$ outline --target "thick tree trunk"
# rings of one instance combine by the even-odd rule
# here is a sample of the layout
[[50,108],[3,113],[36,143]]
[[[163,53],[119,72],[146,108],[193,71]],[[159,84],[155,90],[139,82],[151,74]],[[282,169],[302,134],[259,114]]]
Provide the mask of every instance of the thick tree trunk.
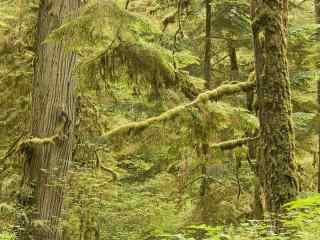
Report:
[[26,208],[28,208],[28,223],[24,224],[25,232],[21,234],[20,239],[46,240],[61,239],[60,231],[58,227],[63,199],[63,191],[65,178],[70,160],[72,155],[72,148],[74,117],[74,82],[72,76],[76,60],[75,54],[65,51],[64,46],[62,42],[54,43],[43,43],[50,33],[61,25],[63,20],[70,18],[76,14],[75,10],[79,8],[80,0],[42,0],[40,6],[38,22],[37,43],[35,73],[33,85],[32,106],[32,137],[42,138],[46,138],[55,136],[53,143],[47,144],[35,144],[29,146],[25,163],[22,192],[27,194],[21,194],[20,203]]
[[[287,59],[287,24],[288,4],[287,0],[257,0],[257,5],[255,10],[262,9],[261,13],[256,11],[253,23],[253,30],[257,37],[264,36],[264,66],[262,75],[257,74],[257,90],[260,127],[259,160],[259,175],[265,196],[267,210],[274,213],[279,213],[282,205],[287,202],[295,198],[297,194],[297,183],[295,175],[296,170],[294,160],[294,131],[291,117],[292,111],[289,79]],[[256,72],[260,71],[257,66]],[[256,62],[258,60],[256,55]]]
[[[315,12],[315,22],[318,24],[320,24],[320,0],[314,0]],[[320,81],[318,78],[317,83],[317,92],[318,110],[318,114],[320,114]],[[318,157],[318,169],[317,180],[318,182],[317,187],[317,191],[320,193],[320,157]],[[319,122],[318,131],[318,156],[320,156],[320,124]],[[320,34],[319,32],[317,36],[319,40],[320,38]]]
[[204,78],[206,82],[206,87],[207,89],[211,89],[213,84],[212,85],[211,66],[211,25],[212,13],[211,0],[206,0],[205,4],[206,6],[206,17],[205,38],[205,42],[204,65]]
[[[320,123],[317,124],[319,124],[318,127],[318,166],[317,179],[318,177],[317,182],[317,192],[320,193]],[[318,113],[320,116],[320,80],[317,80],[317,93],[318,109]]]

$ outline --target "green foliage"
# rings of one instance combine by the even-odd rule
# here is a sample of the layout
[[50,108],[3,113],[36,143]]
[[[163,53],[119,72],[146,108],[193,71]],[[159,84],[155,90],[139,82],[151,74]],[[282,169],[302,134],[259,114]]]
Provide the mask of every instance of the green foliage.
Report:
[[[307,240],[316,239],[319,235],[320,217],[319,219],[320,207],[320,194],[313,194],[291,202],[285,205],[286,213],[283,217],[282,223],[283,227],[279,234],[273,231],[274,227],[266,221],[251,221],[247,223],[243,223],[238,226],[217,226],[195,225],[189,227],[187,233],[181,235],[181,239],[195,239],[189,237],[200,235],[205,236],[200,239],[213,240],[252,240],[256,239],[265,240],[287,240],[291,239],[298,240]],[[173,239],[174,235],[165,239]]]
[[320,223],[320,194],[312,194],[310,195],[292,202],[285,205],[285,206],[289,211],[288,217],[284,221],[285,225],[292,229],[297,239],[309,240],[317,238],[320,233],[319,229]]
[[[50,38],[46,41],[55,41],[64,40],[68,49],[75,51],[81,56],[81,61],[79,66],[85,80],[94,78],[97,81],[101,80],[105,81],[109,80],[122,79],[141,88],[146,85],[156,88],[179,86],[179,80],[176,74],[179,70],[190,65],[198,65],[199,61],[198,57],[194,56],[191,51],[184,50],[173,53],[173,49],[169,49],[163,46],[160,40],[163,34],[152,21],[142,15],[123,10],[118,5],[115,1],[107,0],[109,1],[91,1],[83,7],[78,18],[72,21],[68,21],[52,33]],[[129,77],[128,81],[124,76]]]
[[250,32],[250,15],[249,13],[250,7],[247,1],[243,0],[224,0],[222,1],[213,1],[214,20],[212,20],[213,24],[213,29],[217,30],[222,33],[222,34],[226,32],[231,35],[236,36],[243,35]]
[[[64,24],[53,32],[44,44],[54,41],[64,41],[67,50],[78,53],[78,68],[74,74],[78,84],[77,110],[73,160],[70,167],[62,219],[62,226],[66,239],[91,239],[130,240],[152,239],[161,240],[227,239],[250,240],[318,239],[319,231],[319,199],[317,195],[298,200],[288,205],[288,214],[284,221],[287,230],[281,235],[275,234],[269,222],[245,221],[252,218],[253,205],[255,156],[248,160],[250,149],[246,146],[226,151],[215,150],[208,153],[206,179],[208,183],[207,195],[204,200],[200,197],[199,190],[204,178],[200,168],[204,158],[203,145],[246,137],[259,128],[258,117],[246,110],[246,100],[244,96],[225,97],[192,107],[175,118],[155,124],[139,134],[132,133],[106,141],[104,145],[96,144],[95,140],[109,132],[125,124],[148,119],[175,107],[190,103],[201,92],[205,91],[202,75],[204,24],[204,10],[202,1],[184,0],[180,14],[176,7],[179,1],[155,0],[135,0],[129,2],[128,10],[124,9],[126,1],[90,0],[82,8],[74,21],[65,20]],[[0,151],[1,158],[6,155],[17,139],[29,131],[31,91],[33,74],[35,25],[39,1],[0,1],[0,75],[0,134],[1,138]],[[312,7],[308,5],[306,9],[296,10],[290,15],[289,46],[288,52],[293,90],[293,106],[298,160],[306,171],[301,171],[305,189],[313,191],[315,170],[310,155],[315,152],[318,117],[315,93],[319,62],[319,45],[315,34],[320,28],[313,23]],[[213,2],[212,71],[216,85],[227,82],[230,77],[230,63],[227,46],[229,40],[236,49],[240,81],[244,81],[252,70],[253,53],[251,43],[251,27],[248,1],[218,0]],[[19,156],[11,155],[0,162],[0,232],[0,239],[15,239],[10,232],[15,225],[17,212],[15,204],[19,192],[23,162]],[[207,225],[202,225],[201,213],[205,202],[209,208]],[[163,32],[163,21],[171,16],[171,21]],[[195,90],[190,96],[182,88]]]
[[14,235],[12,233],[4,232],[5,233],[0,233],[0,240],[15,240],[16,239]]

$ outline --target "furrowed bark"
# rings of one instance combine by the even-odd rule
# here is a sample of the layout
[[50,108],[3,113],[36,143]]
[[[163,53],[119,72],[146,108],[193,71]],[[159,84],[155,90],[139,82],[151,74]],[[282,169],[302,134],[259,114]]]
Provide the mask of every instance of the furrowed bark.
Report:
[[19,201],[21,205],[27,212],[27,220],[20,223],[24,229],[18,236],[19,239],[48,240],[54,240],[61,239],[61,233],[59,229],[59,221],[62,206],[64,182],[70,160],[72,155],[72,151],[74,116],[74,82],[72,76],[76,60],[75,54],[64,51],[64,44],[61,42],[44,42],[50,33],[61,25],[64,20],[75,17],[77,8],[79,8],[80,0],[41,0],[38,19],[37,45],[36,56],[37,56],[34,73],[32,100],[32,127],[31,132],[32,138],[26,142],[28,146],[25,152],[26,156],[22,186]]
[[[314,0],[315,14],[315,22],[318,24],[320,24],[320,0]],[[318,110],[318,114],[320,114],[320,79],[319,79],[317,81],[317,94]],[[318,156],[318,169],[317,179],[318,183],[317,186],[317,190],[320,194],[320,163],[319,159],[320,159]],[[319,122],[318,131],[318,155],[319,157],[320,155],[320,124]],[[318,31],[317,35],[317,39],[320,40],[320,34]],[[319,70],[318,71],[319,73]],[[319,78],[319,75],[318,77]]]

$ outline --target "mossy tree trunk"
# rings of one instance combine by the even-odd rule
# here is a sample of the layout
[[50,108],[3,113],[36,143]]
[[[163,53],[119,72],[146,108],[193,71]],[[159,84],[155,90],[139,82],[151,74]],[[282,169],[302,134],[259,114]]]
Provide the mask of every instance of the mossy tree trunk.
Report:
[[204,62],[204,78],[206,82],[206,88],[209,89],[213,87],[212,81],[211,68],[211,47],[212,49],[211,42],[211,29],[212,13],[211,0],[207,0],[205,1],[206,11],[206,16],[205,35]]
[[[318,182],[317,187],[317,191],[320,193],[320,155],[320,124],[319,122],[318,131],[318,169],[317,180]],[[315,14],[315,22],[318,24],[320,24],[320,0],[314,0]],[[317,92],[318,110],[318,114],[320,114],[320,81],[318,78],[317,83]],[[317,38],[320,39],[320,33],[318,33]],[[319,79],[319,76],[318,77]]]
[[[297,184],[295,175],[294,150],[294,132],[291,114],[292,114],[291,99],[287,58],[287,26],[288,4],[287,0],[256,0],[256,14],[253,23],[253,31],[259,39],[264,38],[263,50],[265,55],[264,60],[264,66],[262,74],[257,74],[257,81],[258,113],[260,124],[260,137],[258,158],[259,164],[259,177],[264,191],[266,207],[269,212],[275,213],[279,213],[283,204],[295,198],[297,194]],[[256,55],[256,62],[258,60]]]
[[45,144],[36,144],[28,146],[28,151],[26,151],[26,157],[21,194],[19,201],[22,206],[27,209],[28,221],[23,222],[24,231],[19,237],[20,239],[47,240],[52,240],[61,239],[61,233],[59,226],[63,197],[64,182],[70,160],[72,156],[72,151],[74,116],[74,83],[72,75],[76,60],[75,54],[70,52],[65,52],[63,41],[55,42],[44,42],[52,31],[60,26],[64,20],[71,18],[76,15],[76,10],[79,8],[80,0],[42,0],[40,4],[38,20],[36,55],[36,59],[34,75],[32,99],[32,127],[31,131],[32,137],[43,138],[57,136],[53,143]]
[[[256,150],[255,146],[251,143],[249,143],[249,158],[255,157],[256,163],[254,171],[255,171],[254,190],[253,217],[256,219],[262,219],[264,214],[264,210],[263,205],[261,199],[261,185],[258,179],[259,160],[256,155]],[[261,78],[264,67],[264,56],[263,52],[264,50],[263,45],[264,47],[264,41],[263,37],[259,38],[259,32],[253,28],[253,41],[255,61],[254,68],[254,76],[250,76],[250,78],[255,78],[257,83],[259,83]],[[254,109],[254,90],[247,92],[247,107],[250,112],[252,112],[257,109]],[[261,9],[257,9],[257,0],[251,0],[251,18],[253,22],[258,14]]]

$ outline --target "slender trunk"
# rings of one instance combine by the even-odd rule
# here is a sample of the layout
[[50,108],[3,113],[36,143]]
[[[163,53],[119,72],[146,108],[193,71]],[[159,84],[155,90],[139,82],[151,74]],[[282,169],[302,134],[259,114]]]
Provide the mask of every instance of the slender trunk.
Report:
[[273,213],[279,214],[282,205],[296,197],[298,184],[295,176],[296,172],[294,157],[294,132],[292,120],[292,116],[291,98],[287,59],[287,24],[288,4],[287,0],[259,0],[255,3],[259,5],[258,9],[264,10],[256,13],[253,23],[253,30],[256,36],[264,36],[264,66],[262,75],[257,75],[257,90],[260,126],[259,159],[259,175],[263,188],[265,196],[267,210]]
[[[314,0],[315,12],[315,22],[318,24],[320,24],[320,0]],[[318,114],[320,114],[320,79],[318,79],[317,82],[317,92],[318,110]],[[318,179],[317,191],[320,193],[320,157],[318,157],[318,173],[317,175]],[[319,122],[318,131],[318,156],[320,156],[320,124]],[[320,33],[318,33],[317,37],[320,39]]]
[[208,193],[208,182],[207,177],[208,179],[207,172],[207,166],[209,158],[209,145],[206,143],[202,143],[201,146],[201,156],[203,163],[202,161],[201,171],[202,179],[200,189],[201,212],[201,220],[203,224],[209,224],[209,218],[208,199],[207,195]]
[[[254,68],[255,78],[258,85],[262,76],[263,71],[264,67],[264,53],[263,55],[264,50],[263,45],[264,47],[264,39],[259,37],[259,32],[253,28],[253,42],[255,62]],[[255,172],[254,189],[253,217],[256,219],[263,219],[264,211],[263,205],[261,199],[262,194],[261,189],[261,182],[258,180],[264,177],[259,175],[259,157],[255,156],[256,160]],[[250,112],[253,112],[254,108],[254,91],[247,91],[247,107]],[[251,0],[251,14],[252,22],[254,22],[257,14],[259,14],[257,6],[257,0]],[[252,147],[252,143],[249,143],[251,146],[249,146],[249,152],[250,150],[249,158],[255,155]],[[250,78],[254,78],[251,75]]]
[[206,0],[205,5],[206,3],[206,18],[205,37],[205,44],[204,63],[204,78],[206,82],[206,88],[209,89],[213,87],[212,85],[211,66],[211,21],[212,15],[211,0]]
[[230,80],[233,81],[239,81],[240,79],[240,75],[238,63],[237,58],[237,52],[235,47],[232,41],[232,40],[227,42],[228,48],[228,53],[230,61]]
[[59,229],[59,221],[63,199],[63,191],[65,178],[72,153],[73,130],[74,120],[74,83],[72,75],[75,64],[76,58],[75,54],[65,51],[62,41],[55,43],[43,43],[44,41],[52,31],[60,26],[67,16],[71,18],[79,6],[79,0],[42,0],[40,5],[38,21],[37,44],[37,51],[36,49],[37,60],[35,66],[32,100],[32,137],[43,138],[57,136],[52,144],[38,144],[30,146],[26,153],[27,157],[25,164],[21,195],[19,200],[23,207],[28,208],[28,223],[24,223],[25,232],[21,234],[20,239],[47,240],[52,240],[61,239],[61,232]]
[[314,0],[314,4],[315,8],[314,11],[315,9],[315,20],[317,24],[320,24],[320,0]]
[[[259,84],[263,72],[264,66],[264,61],[265,63],[264,56],[264,39],[263,37],[259,37],[259,33],[260,31],[254,27],[253,28],[253,42],[255,61],[255,72],[257,84]],[[259,8],[259,4],[261,4],[261,0],[252,0],[251,3],[251,15],[252,21],[253,23],[256,19],[257,15],[259,15],[261,10],[261,8]]]
[[125,4],[125,10],[129,10],[128,9],[130,3],[130,0],[127,0]]

